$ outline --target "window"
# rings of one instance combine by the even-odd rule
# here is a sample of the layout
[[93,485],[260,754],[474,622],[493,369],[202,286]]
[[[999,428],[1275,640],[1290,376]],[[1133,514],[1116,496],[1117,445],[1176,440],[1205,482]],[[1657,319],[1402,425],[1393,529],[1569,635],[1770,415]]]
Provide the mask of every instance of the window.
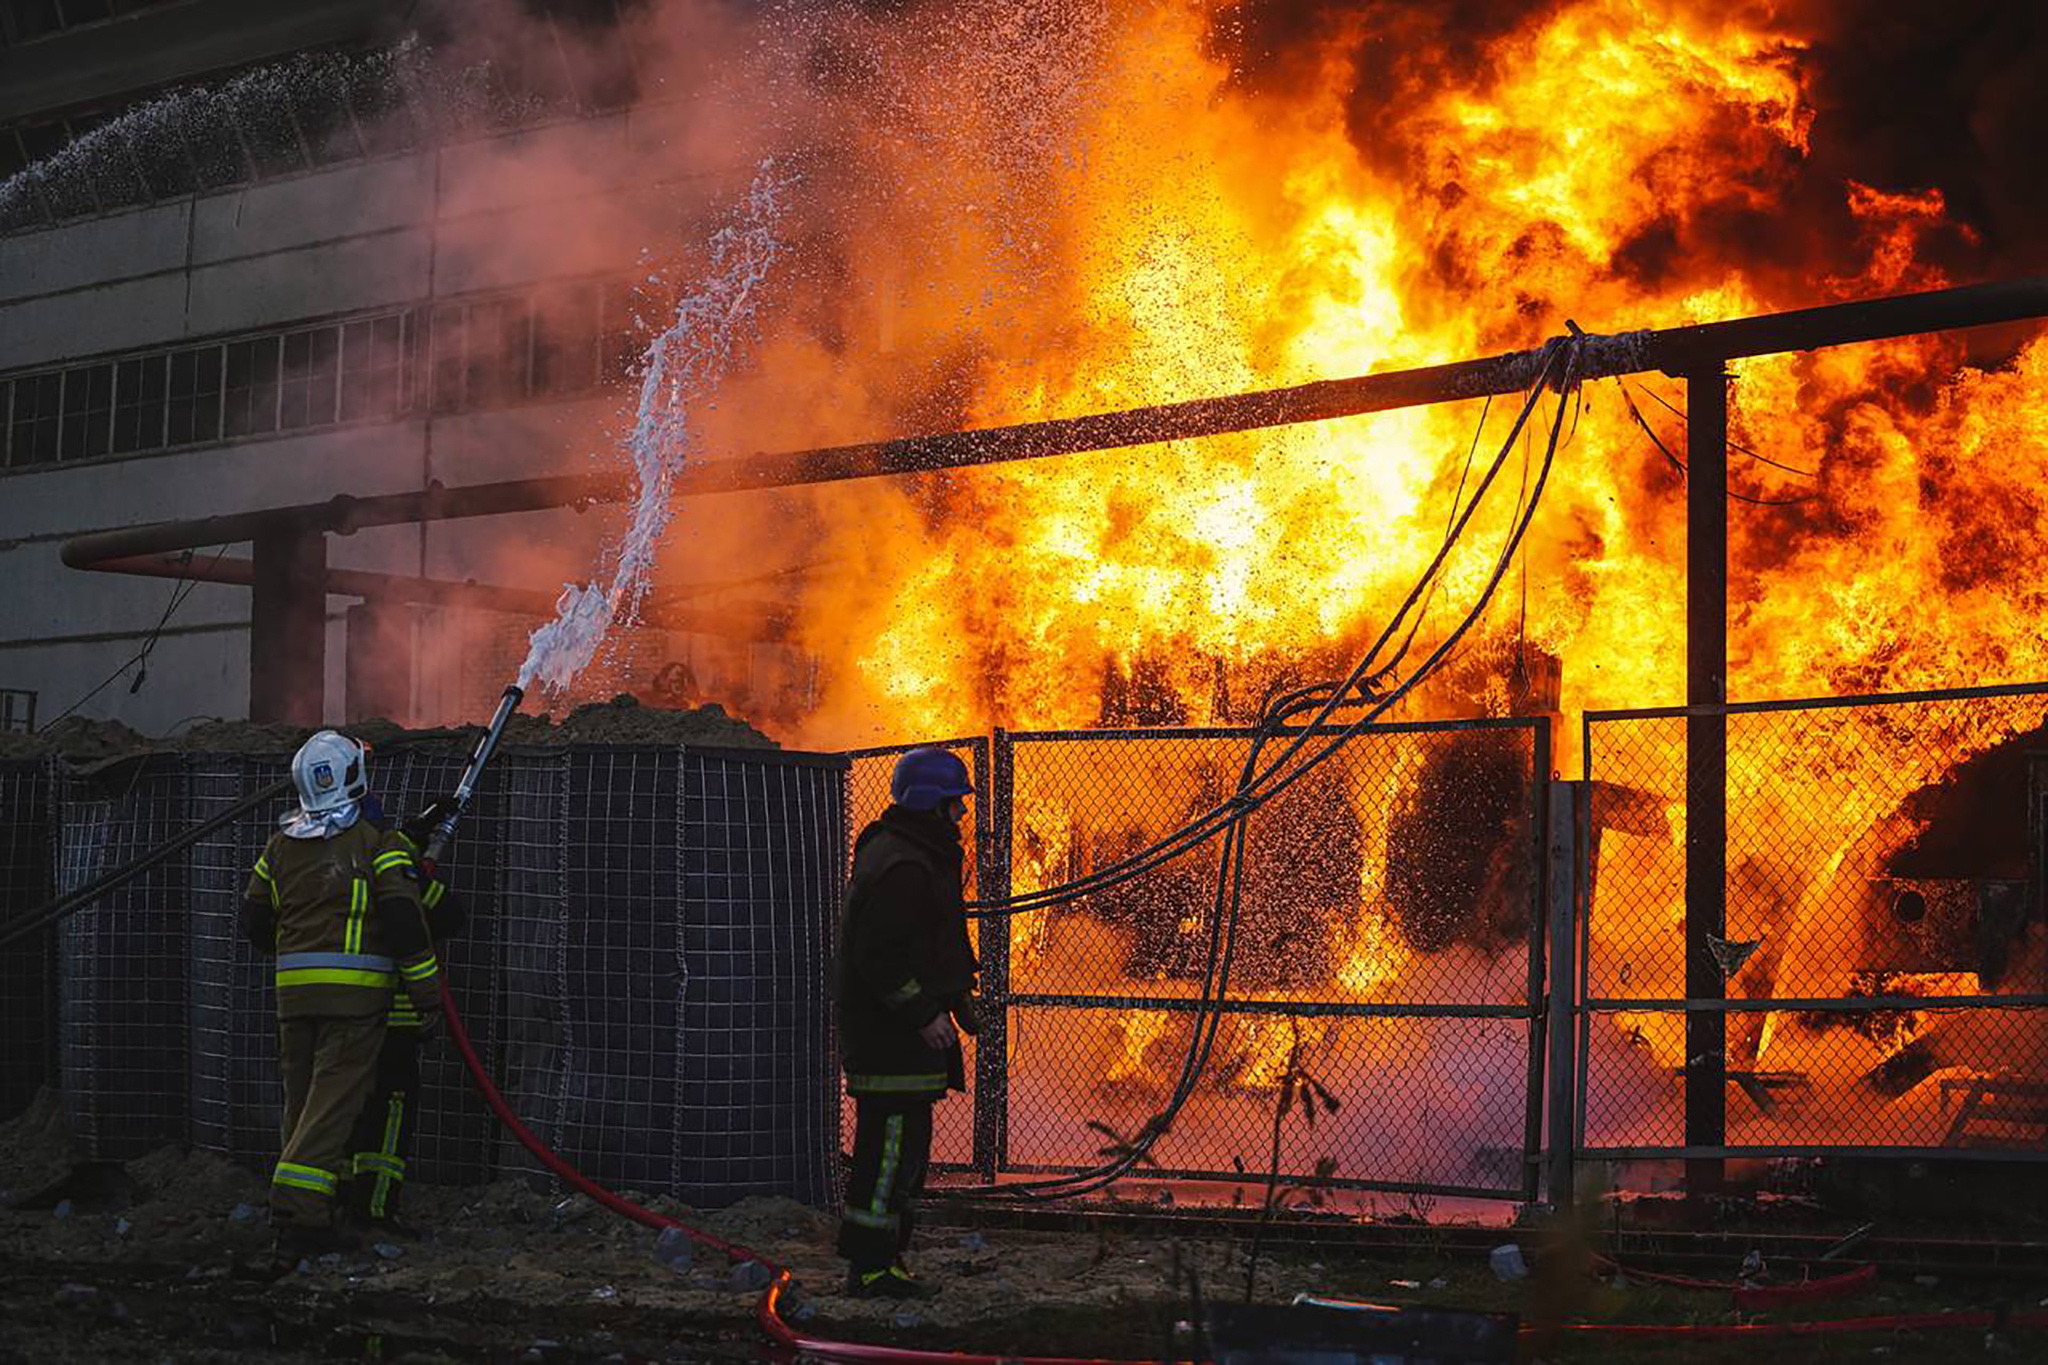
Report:
[[606,382],[620,382],[636,377],[637,366],[653,334],[647,324],[652,301],[641,287],[620,280],[604,285],[602,309],[603,377]]
[[169,394],[167,414],[166,444],[173,446],[217,439],[221,431],[222,347],[215,345],[171,353],[169,360]]
[[28,690],[7,688],[0,690],[0,733],[33,733],[35,729],[38,692]]
[[279,425],[284,430],[332,423],[336,420],[340,332],[335,326],[290,333],[283,338]]
[[166,380],[169,358],[165,353],[120,362],[116,370],[112,449],[117,454],[158,448],[166,443]]
[[523,298],[489,300],[468,307],[465,356],[466,366],[465,407],[482,409],[527,397],[530,342],[529,314]]
[[273,335],[231,343],[225,348],[224,435],[231,437],[265,433],[277,430],[280,359],[280,337]]
[[535,394],[555,396],[579,393],[595,387],[598,380],[598,320],[599,288],[589,283],[544,289],[536,295],[533,310],[533,348],[532,389]]
[[63,374],[63,397],[60,458],[67,460],[90,458],[105,454],[109,446],[112,408],[113,364],[107,363],[66,370]]
[[14,382],[10,426],[10,467],[22,467],[53,462],[58,456],[58,431],[61,412],[61,373],[49,373],[20,378]]
[[393,419],[405,408],[404,394],[406,314],[393,315],[348,323],[342,328],[340,421]]

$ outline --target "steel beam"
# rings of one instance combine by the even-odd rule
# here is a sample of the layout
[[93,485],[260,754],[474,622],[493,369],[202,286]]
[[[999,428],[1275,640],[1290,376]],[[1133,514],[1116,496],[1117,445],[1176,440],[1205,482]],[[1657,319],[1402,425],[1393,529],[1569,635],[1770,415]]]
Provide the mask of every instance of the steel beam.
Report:
[[[1714,708],[1727,701],[1727,376],[1719,358],[1687,371],[1687,705]],[[1726,811],[1726,715],[1716,709],[1686,716],[1685,912],[1684,917],[1686,995],[1694,999],[1718,999],[1725,994],[1725,978],[1710,944],[1725,934]],[[1726,1015],[1704,1011],[1686,1015],[1685,1142],[1691,1148],[1715,1148],[1725,1143]],[[1723,1166],[1717,1158],[1697,1158],[1687,1162],[1687,1195],[1717,1194],[1722,1187]]]
[[[362,598],[366,601],[464,607],[546,617],[556,611],[557,593],[511,586],[327,567],[323,582],[326,595]],[[794,619],[785,605],[750,598],[721,608],[693,608],[677,605],[681,591],[649,596],[638,619],[644,625],[753,642],[775,642],[787,639]],[[257,581],[258,567],[252,559],[227,556],[194,557],[189,563],[183,554],[151,553],[100,561],[93,566],[96,571],[249,586]]]

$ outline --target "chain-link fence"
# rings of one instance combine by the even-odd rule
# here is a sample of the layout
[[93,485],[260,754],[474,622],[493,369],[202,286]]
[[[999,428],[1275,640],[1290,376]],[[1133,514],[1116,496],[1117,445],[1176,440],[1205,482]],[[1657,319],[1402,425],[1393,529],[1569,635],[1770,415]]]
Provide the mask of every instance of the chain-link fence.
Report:
[[[1980,1155],[2048,1154],[2048,930],[2042,926],[2043,816],[2048,793],[2048,685],[1588,715],[1585,740],[1589,779],[1582,886],[1579,1138],[1584,1155],[1703,1156],[1866,1150]],[[1714,840],[1716,785],[1725,793],[1725,840]],[[1689,803],[1706,813],[1688,830]]]
[[[1550,772],[1548,722],[1536,719],[1376,726],[1251,818],[1241,894],[1218,901],[1219,839],[1114,888],[1039,912],[977,922],[983,1005],[973,1103],[940,1106],[938,1158],[986,1177],[1081,1170],[1164,1108],[1209,1018],[1215,1038],[1172,1131],[1154,1146],[1148,1175],[1233,1181],[1270,1163],[1274,1111],[1290,1068],[1323,1084],[1339,1103],[1311,1131],[1283,1123],[1283,1178],[1350,1187],[1525,1196],[1533,1191],[1541,1109],[1542,790]],[[987,898],[1069,882],[1141,849],[1230,797],[1253,737],[1248,729],[1027,732],[945,744],[974,767],[977,888]],[[896,748],[853,755],[848,812],[856,825],[881,813]]]

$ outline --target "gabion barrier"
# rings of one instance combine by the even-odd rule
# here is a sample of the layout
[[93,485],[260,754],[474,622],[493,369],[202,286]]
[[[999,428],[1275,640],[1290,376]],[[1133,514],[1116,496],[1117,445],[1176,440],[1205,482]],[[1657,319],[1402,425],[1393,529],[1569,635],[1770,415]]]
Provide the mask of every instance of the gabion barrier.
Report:
[[[0,1122],[27,1108],[39,1089],[56,1080],[55,977],[54,932],[45,931],[0,949],[0,1053]],[[36,761],[0,760],[0,923],[47,903],[53,888],[52,867],[56,833],[51,804],[51,777],[46,765]]]
[[[596,1178],[619,1187],[667,1191],[707,1207],[762,1193],[826,1203],[834,1191],[838,1142],[837,1074],[827,997],[830,940],[843,864],[843,759],[772,751],[578,746],[502,752],[493,769],[496,799],[478,802],[452,852],[448,878],[469,909],[468,930],[441,951],[475,1039],[521,1117]],[[275,1157],[278,1106],[269,964],[240,942],[233,925],[244,881],[277,812],[258,809],[63,926],[60,1018],[66,1099],[74,1129],[96,1155],[125,1158],[167,1141],[190,1141],[257,1163]],[[76,888],[276,780],[284,768],[279,757],[157,755],[62,785],[60,887]],[[433,1046],[426,1056],[417,1151],[421,1178],[459,1184],[526,1167],[475,1098],[452,1051]],[[453,787],[463,756],[452,751],[404,750],[379,758],[379,789],[394,810],[413,809]]]
[[[1590,788],[1585,869],[1578,1132],[1583,1155],[1643,1157],[1860,1153],[2037,1158],[2048,1153],[2048,934],[2041,903],[2048,685],[1588,715],[1585,731]],[[1687,752],[1725,727],[1725,923],[1687,936]],[[1722,1141],[1705,1143],[1687,1117],[1688,1086],[1724,1128]],[[1688,949],[1707,954],[1694,968],[1688,989]]]

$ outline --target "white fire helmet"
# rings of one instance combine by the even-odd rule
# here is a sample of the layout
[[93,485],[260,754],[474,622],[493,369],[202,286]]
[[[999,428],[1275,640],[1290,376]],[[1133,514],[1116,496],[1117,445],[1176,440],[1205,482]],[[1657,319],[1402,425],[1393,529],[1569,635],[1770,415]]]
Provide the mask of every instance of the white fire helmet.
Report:
[[309,815],[341,810],[360,801],[369,789],[367,766],[368,746],[331,730],[323,730],[310,737],[299,749],[292,760],[291,773],[302,808]]

